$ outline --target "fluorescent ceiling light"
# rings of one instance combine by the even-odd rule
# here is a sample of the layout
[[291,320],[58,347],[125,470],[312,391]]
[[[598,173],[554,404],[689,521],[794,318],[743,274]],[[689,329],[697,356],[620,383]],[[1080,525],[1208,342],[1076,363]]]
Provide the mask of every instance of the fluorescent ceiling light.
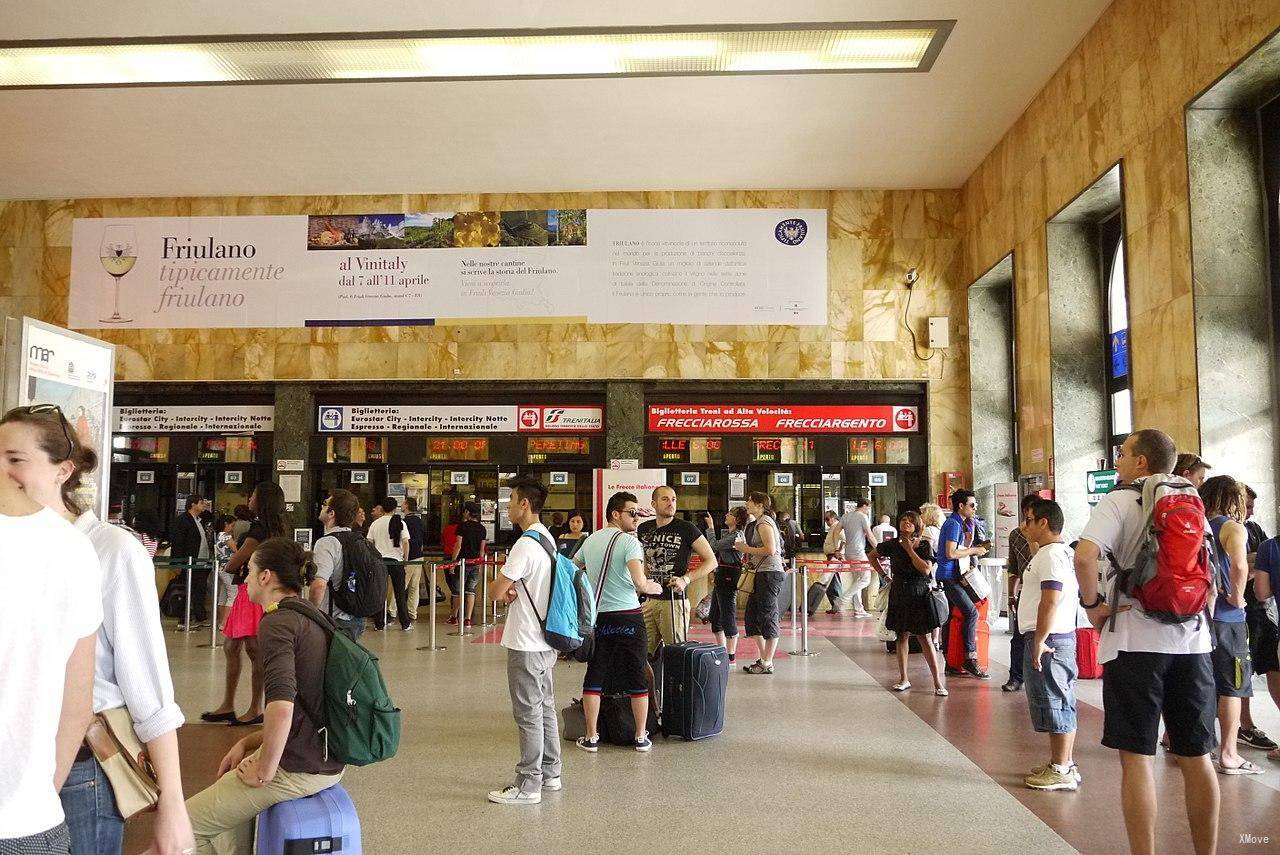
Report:
[[894,71],[929,71],[954,25],[953,20],[886,23],[792,24],[616,30],[504,31],[220,37],[201,41],[179,38],[75,42],[0,42],[0,88],[40,88],[135,85],[150,86],[241,83],[305,83],[362,80],[430,80]]

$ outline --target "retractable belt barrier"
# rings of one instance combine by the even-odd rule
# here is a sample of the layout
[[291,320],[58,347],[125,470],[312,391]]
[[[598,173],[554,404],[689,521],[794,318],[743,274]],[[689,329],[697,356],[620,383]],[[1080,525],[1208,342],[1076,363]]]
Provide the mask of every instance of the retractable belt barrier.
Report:
[[192,575],[195,570],[214,570],[214,611],[211,623],[211,645],[216,647],[217,624],[216,571],[217,567],[216,562],[211,559],[177,559],[166,556],[152,557],[155,571],[177,569],[185,572],[186,578],[185,618],[179,631],[191,632],[192,586]]
[[505,551],[476,560],[462,559],[456,562],[427,562],[425,558],[417,560],[430,568],[430,588],[431,614],[429,644],[416,649],[421,650],[438,651],[448,649],[436,643],[437,630],[436,623],[437,619],[436,598],[438,587],[438,573],[457,567],[460,591],[450,593],[459,597],[459,620],[458,631],[449,635],[457,637],[470,637],[474,634],[466,631],[464,614],[465,604],[466,570],[467,566],[480,567],[480,575],[482,610],[480,629],[488,629],[495,625],[499,616],[497,603],[491,605],[493,622],[489,622],[488,590],[491,570],[495,575],[505,560]]

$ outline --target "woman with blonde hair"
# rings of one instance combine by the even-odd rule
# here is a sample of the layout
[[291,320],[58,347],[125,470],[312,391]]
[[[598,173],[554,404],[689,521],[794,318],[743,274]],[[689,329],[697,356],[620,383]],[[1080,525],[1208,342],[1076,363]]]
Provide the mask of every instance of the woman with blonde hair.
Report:
[[921,533],[922,539],[930,545],[932,551],[936,556],[941,526],[944,520],[944,515],[939,505],[932,503],[924,503],[919,510],[921,524],[923,528]]

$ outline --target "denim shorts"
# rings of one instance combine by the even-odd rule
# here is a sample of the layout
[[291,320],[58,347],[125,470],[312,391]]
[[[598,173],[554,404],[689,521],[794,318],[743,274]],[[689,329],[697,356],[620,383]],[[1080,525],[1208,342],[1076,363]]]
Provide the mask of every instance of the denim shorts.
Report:
[[1074,633],[1052,634],[1045,641],[1054,651],[1052,657],[1046,654],[1040,671],[1033,668],[1034,646],[1034,633],[1024,633],[1023,677],[1030,715],[1035,731],[1045,733],[1071,733],[1077,729],[1077,716],[1074,689],[1078,674],[1076,655],[1076,641]]

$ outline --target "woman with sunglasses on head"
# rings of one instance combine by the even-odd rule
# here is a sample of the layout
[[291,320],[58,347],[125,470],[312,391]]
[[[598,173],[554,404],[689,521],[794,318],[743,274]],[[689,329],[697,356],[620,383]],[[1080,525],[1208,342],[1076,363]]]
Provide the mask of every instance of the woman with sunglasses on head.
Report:
[[[176,732],[185,719],[176,703],[156,601],[153,563],[142,544],[125,530],[99,520],[92,511],[83,510],[76,494],[83,476],[97,467],[97,454],[82,444],[58,407],[48,406],[13,409],[0,418],[0,447],[3,451],[3,469],[29,497],[68,519],[89,538],[102,568],[102,622],[97,638],[93,692],[93,712],[126,707],[138,737],[145,745],[161,791],[150,850],[154,855],[179,855],[193,851],[194,841],[183,797]],[[124,826],[103,768],[85,747],[78,754],[60,794],[71,836],[71,850],[77,854],[114,855],[122,851]]]
[[745,530],[750,520],[746,507],[739,506],[727,512],[723,520],[725,528],[720,538],[715,536],[714,519],[709,511],[704,517],[705,534],[714,551],[719,562],[715,572],[709,616],[713,633],[718,643],[726,647],[730,664],[736,662],[736,651],[739,635],[737,624],[737,587],[742,570],[742,557],[735,547],[745,541]]
[[[213,723],[226,722],[231,726],[262,725],[264,674],[259,649],[258,632],[263,608],[251,601],[245,581],[248,574],[249,560],[260,544],[273,537],[282,537],[285,533],[283,490],[274,482],[261,482],[255,488],[248,503],[255,516],[250,528],[237,543],[238,547],[224,568],[238,588],[223,628],[226,665],[223,702],[215,710],[202,713],[200,720]],[[250,709],[244,717],[236,716],[235,698],[242,669],[241,651],[247,652],[251,670],[251,696]]]

